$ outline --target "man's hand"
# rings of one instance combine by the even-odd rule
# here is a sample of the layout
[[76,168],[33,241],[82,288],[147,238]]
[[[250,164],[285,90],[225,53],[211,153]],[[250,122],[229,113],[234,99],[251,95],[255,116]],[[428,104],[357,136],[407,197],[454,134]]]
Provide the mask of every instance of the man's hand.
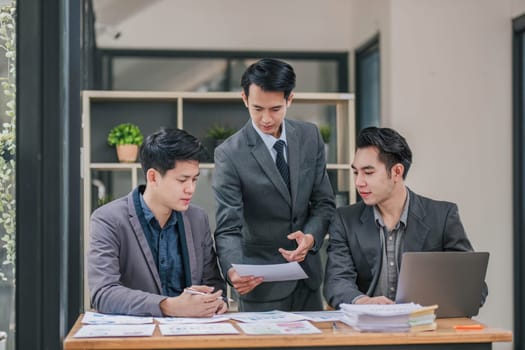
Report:
[[295,240],[298,246],[295,250],[291,251],[280,248],[279,247],[279,251],[285,259],[289,262],[293,262],[295,261],[300,262],[304,261],[309,250],[314,246],[315,240],[312,234],[305,234],[301,231],[297,231],[288,235],[287,238],[291,240]]
[[370,296],[364,296],[362,297],[361,297],[355,301],[355,304],[394,304],[394,301],[393,301],[388,298],[384,296],[368,297]]
[[222,291],[219,290],[212,294],[213,287],[203,286],[192,286],[191,288],[205,294],[201,295],[192,294],[185,292],[176,297],[169,297],[163,300],[159,305],[162,312],[165,316],[190,317],[211,317],[217,313],[223,313],[226,311],[227,307],[222,297]]
[[256,287],[263,282],[263,278],[261,277],[249,276],[245,276],[241,277],[233,267],[228,270],[228,278],[234,287],[240,295],[244,295],[251,291]]

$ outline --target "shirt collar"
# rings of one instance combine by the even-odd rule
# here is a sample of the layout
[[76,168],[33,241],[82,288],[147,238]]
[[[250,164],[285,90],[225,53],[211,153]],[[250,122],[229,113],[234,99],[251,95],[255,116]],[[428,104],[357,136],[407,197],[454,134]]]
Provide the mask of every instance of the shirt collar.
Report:
[[[139,195],[140,202],[144,216],[147,222],[151,224],[153,219],[158,225],[158,222],[153,213],[148,206],[145,201],[142,194]],[[166,228],[167,227],[176,223],[176,215],[173,215],[173,210],[166,224]]]
[[[404,225],[405,228],[407,224],[408,212],[410,196],[410,192],[407,190],[407,196],[404,205],[403,210],[401,214],[400,219],[398,223],[395,228],[399,228],[398,227],[400,223]],[[375,221],[378,226],[383,227],[385,226],[383,219],[377,205],[373,205],[373,209]]]
[[263,141],[268,149],[271,150],[277,140],[283,140],[287,146],[285,120],[284,118],[281,125],[282,127],[281,133],[279,138],[275,138],[273,135],[269,135],[264,133],[257,127],[253,121],[252,119],[251,121],[252,125]]

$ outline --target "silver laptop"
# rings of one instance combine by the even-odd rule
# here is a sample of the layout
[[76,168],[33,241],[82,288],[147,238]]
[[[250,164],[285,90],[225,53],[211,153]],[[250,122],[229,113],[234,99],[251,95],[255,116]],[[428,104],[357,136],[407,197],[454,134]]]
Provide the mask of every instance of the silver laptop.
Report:
[[437,318],[454,317],[469,317],[477,315],[481,304],[482,293],[489,256],[489,252],[407,252],[403,254],[396,295],[396,303],[413,302],[425,306],[436,304],[440,307],[436,311]]

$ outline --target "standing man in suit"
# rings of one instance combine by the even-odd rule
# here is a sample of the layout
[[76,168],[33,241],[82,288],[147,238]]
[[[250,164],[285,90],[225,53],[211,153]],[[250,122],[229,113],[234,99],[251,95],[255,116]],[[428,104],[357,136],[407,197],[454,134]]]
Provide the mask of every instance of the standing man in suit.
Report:
[[[392,129],[369,127],[360,132],[357,142],[357,149],[352,166],[355,178],[355,186],[363,200],[353,205],[339,208],[329,230],[330,235],[324,289],[324,295],[331,306],[337,308],[342,303],[369,304],[391,304],[395,299],[399,269],[403,252],[410,251],[472,251],[473,249],[460,220],[456,204],[434,200],[418,195],[407,188],[404,181],[412,162],[412,153],[404,137]],[[479,302],[483,304],[487,294],[486,284]]]
[[[323,305],[320,289],[322,278],[321,260],[318,251],[322,245],[335,209],[333,193],[327,174],[324,147],[317,127],[310,123],[285,119],[287,109],[292,103],[295,80],[295,72],[289,64],[275,59],[262,59],[247,68],[241,79],[243,101],[249,112],[251,119],[243,128],[229,138],[215,150],[215,170],[213,183],[217,204],[217,224],[215,238],[219,259],[223,274],[240,295],[239,305],[240,311],[293,310],[321,310]],[[305,280],[277,282],[264,282],[261,277],[240,276],[232,266],[233,263],[256,264],[272,264],[298,261],[310,278]]]
[[[146,179],[146,186],[140,186],[127,195],[95,210],[91,218],[91,238],[88,256],[88,279],[92,305],[98,312],[131,315],[209,317],[216,313],[224,313],[228,308],[221,296],[226,287],[218,267],[207,215],[203,209],[190,204],[199,174],[199,160],[204,152],[199,140],[182,130],[174,129],[162,129],[148,137],[142,146],[140,154],[142,168]],[[201,295],[189,294],[188,287],[201,292]]]

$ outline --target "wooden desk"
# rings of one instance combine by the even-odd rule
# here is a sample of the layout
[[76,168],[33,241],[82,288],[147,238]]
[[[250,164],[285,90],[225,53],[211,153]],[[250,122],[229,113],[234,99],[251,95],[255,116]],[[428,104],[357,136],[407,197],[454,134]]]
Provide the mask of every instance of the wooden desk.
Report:
[[323,334],[301,335],[247,335],[243,333],[235,335],[177,336],[162,336],[157,326],[152,337],[104,338],[77,338],[72,337],[81,326],[82,314],[69,333],[64,342],[64,350],[93,349],[237,349],[278,349],[282,348],[305,349],[328,349],[332,350],[341,349],[383,350],[390,349],[398,350],[408,348],[429,350],[440,349],[492,349],[492,342],[512,342],[512,332],[488,327],[481,330],[457,331],[452,327],[456,324],[476,324],[477,322],[467,319],[438,319],[438,329],[434,331],[415,333],[360,333],[341,323],[337,323],[338,329],[333,330],[331,322],[316,323],[315,325],[322,330]]

